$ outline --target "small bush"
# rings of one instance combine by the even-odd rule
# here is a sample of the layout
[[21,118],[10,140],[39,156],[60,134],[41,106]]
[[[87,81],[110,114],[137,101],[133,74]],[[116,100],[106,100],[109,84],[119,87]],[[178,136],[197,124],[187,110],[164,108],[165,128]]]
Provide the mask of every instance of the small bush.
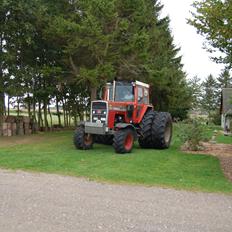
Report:
[[170,114],[171,112],[172,117],[179,120],[180,121],[186,120],[188,117],[189,108],[173,108],[169,109]]
[[206,124],[198,119],[193,119],[186,121],[183,123],[179,123],[178,128],[179,126],[179,132],[178,136],[183,144],[184,144],[186,149],[194,151],[197,151],[202,149],[200,142],[205,141],[209,140],[208,139],[206,135],[207,128]]
[[221,116],[219,111],[217,112],[215,112],[212,116],[212,122],[216,125],[221,125]]

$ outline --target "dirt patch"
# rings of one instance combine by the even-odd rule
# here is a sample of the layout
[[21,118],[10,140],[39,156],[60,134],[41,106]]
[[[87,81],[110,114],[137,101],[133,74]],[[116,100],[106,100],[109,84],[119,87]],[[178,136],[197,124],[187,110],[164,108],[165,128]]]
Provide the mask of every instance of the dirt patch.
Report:
[[218,157],[220,161],[221,167],[223,171],[225,176],[231,181],[232,181],[232,145],[226,144],[218,144],[206,143],[202,143],[204,150],[198,151],[189,151],[183,150],[186,152],[193,154],[201,154],[212,155]]
[[221,156],[220,158],[219,156],[221,166],[224,173],[227,178],[231,181],[232,181],[232,157],[228,158],[230,157],[225,157]]

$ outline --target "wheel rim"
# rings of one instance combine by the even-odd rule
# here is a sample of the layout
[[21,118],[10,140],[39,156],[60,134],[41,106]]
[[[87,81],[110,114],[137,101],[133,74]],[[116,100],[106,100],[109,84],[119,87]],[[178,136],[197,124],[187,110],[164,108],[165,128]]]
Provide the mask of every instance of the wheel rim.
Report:
[[170,141],[171,137],[172,132],[171,134],[172,130],[171,123],[168,123],[165,130],[165,135],[164,136],[165,142],[167,145]]
[[90,134],[85,134],[84,139],[85,145],[87,145],[87,146],[92,144],[93,140],[92,135]]
[[133,135],[132,134],[128,134],[126,137],[125,141],[124,146],[126,150],[130,150],[132,148],[133,144]]

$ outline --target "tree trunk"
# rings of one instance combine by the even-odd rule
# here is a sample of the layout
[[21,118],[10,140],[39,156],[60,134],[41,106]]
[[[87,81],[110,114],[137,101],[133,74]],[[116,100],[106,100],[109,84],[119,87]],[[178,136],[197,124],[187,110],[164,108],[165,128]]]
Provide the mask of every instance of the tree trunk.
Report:
[[92,101],[96,100],[97,96],[97,88],[96,87],[92,87],[91,90],[91,101]]
[[80,112],[79,115],[80,121],[84,121],[84,116],[85,112]]
[[38,123],[39,127],[43,127],[43,123],[42,114],[41,106],[41,102],[39,99],[39,103],[38,116]]
[[68,107],[66,99],[64,99],[64,107],[65,105],[64,109],[65,121],[66,128],[67,126],[68,128]]
[[7,114],[9,117],[10,113],[10,95],[8,95],[7,109]]
[[64,127],[66,127],[66,115],[65,110],[66,104],[65,106],[65,102],[63,99],[62,104],[63,102],[63,117],[64,123]]
[[19,97],[17,95],[17,116],[21,115],[20,114],[20,108]]
[[31,103],[29,94],[27,95],[28,101],[28,115],[30,119],[31,117]]
[[50,124],[52,130],[53,127],[53,122],[52,115],[49,105],[48,107],[48,111],[50,118]]
[[[2,63],[0,63],[0,127],[1,127],[3,122],[4,108],[4,85],[3,74],[3,70]],[[3,40],[2,35],[1,33],[0,44],[0,51],[2,55],[3,47]]]
[[4,101],[3,99],[4,105],[3,103],[4,110],[4,114],[6,117],[7,113],[5,102],[5,93],[4,95]]
[[68,108],[66,112],[67,124],[69,128],[70,124],[70,118],[69,115],[70,117],[70,112]]
[[4,114],[5,98],[4,89],[4,85],[3,74],[0,66],[0,117],[2,118]]
[[71,113],[69,109],[69,116],[68,114],[69,118],[69,128],[71,125],[72,118]]
[[0,92],[0,116],[3,116],[4,114],[4,93],[2,92]]
[[37,125],[36,110],[36,100],[34,95],[33,93],[32,105],[33,103],[33,108],[32,123],[32,129],[33,133],[36,133],[38,129],[37,126],[39,125]]
[[48,105],[45,99],[44,101],[44,117],[45,131],[48,131],[49,126],[48,123],[47,114],[48,116],[47,107]]
[[74,117],[74,123],[76,127],[77,125],[77,114],[75,114]]
[[59,126],[61,126],[61,117],[59,107],[59,103],[58,96],[56,96],[56,108],[58,119]]
[[36,101],[33,93],[33,120],[37,121],[36,120]]
[[2,93],[0,93],[0,128],[2,126],[4,113],[4,105],[3,107],[4,103],[4,97]]
[[38,126],[40,129],[41,125],[41,104],[39,100],[38,105],[38,117],[37,115],[38,119]]

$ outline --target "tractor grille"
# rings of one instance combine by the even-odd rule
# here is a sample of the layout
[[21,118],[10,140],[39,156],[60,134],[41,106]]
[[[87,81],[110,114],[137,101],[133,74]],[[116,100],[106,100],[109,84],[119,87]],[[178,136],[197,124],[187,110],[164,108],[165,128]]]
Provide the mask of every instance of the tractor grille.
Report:
[[97,123],[102,123],[106,125],[107,123],[107,113],[108,115],[107,108],[107,103],[105,102],[93,102],[92,105],[92,122]]

